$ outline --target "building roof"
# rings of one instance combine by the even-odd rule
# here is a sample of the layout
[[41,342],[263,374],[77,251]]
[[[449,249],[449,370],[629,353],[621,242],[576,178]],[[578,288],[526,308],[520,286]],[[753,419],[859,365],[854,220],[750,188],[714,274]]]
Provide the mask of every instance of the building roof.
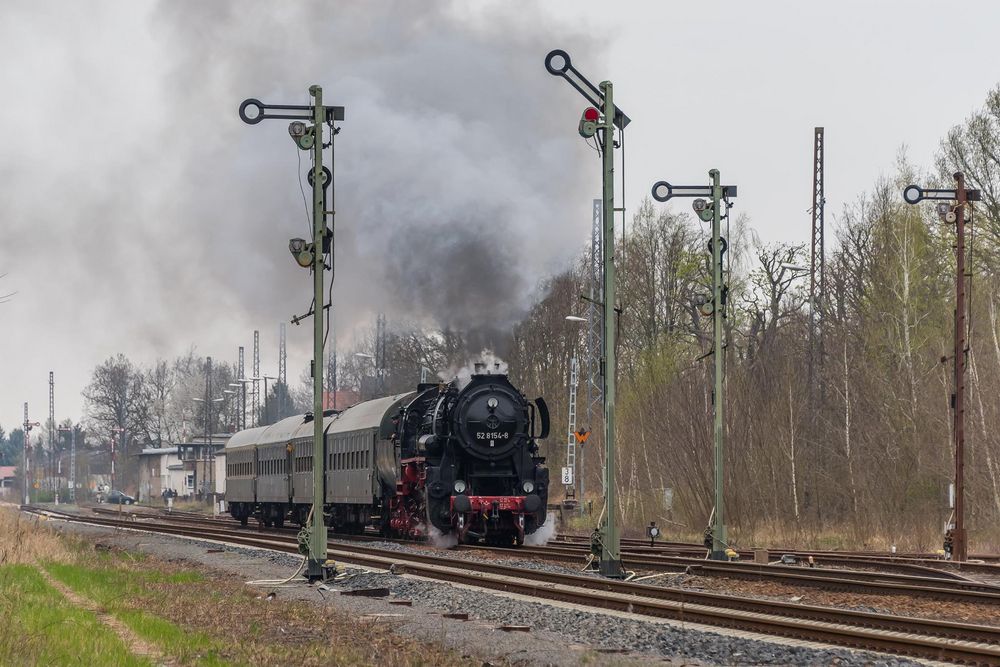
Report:
[[141,450],[139,456],[152,456],[176,454],[178,453],[178,447],[145,448]]
[[16,472],[16,466],[0,466],[0,479],[12,478],[16,477],[15,470]]
[[352,405],[359,403],[361,399],[360,393],[355,391],[339,389],[333,392],[327,391],[323,391],[323,400],[324,410],[329,409],[333,409],[342,410]]

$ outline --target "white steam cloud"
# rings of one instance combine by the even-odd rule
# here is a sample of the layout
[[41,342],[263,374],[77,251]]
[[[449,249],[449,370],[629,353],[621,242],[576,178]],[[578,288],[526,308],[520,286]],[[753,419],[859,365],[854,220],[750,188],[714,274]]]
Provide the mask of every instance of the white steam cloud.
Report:
[[[457,380],[459,388],[464,388],[471,380],[472,375],[478,373],[507,375],[508,369],[508,364],[489,349],[480,351],[478,358],[471,360],[464,366],[439,373],[439,377],[444,381]],[[477,365],[481,365],[480,370],[476,369]]]
[[539,528],[535,532],[525,536],[525,545],[530,546],[543,546],[549,542],[556,534],[558,530],[557,519],[555,513],[549,512],[546,518],[546,522]]
[[[270,104],[309,104],[308,86],[322,84],[325,103],[346,107],[336,145],[336,245],[335,320],[342,337],[378,312],[434,327],[479,331],[471,349],[481,349],[525,312],[542,277],[567,266],[588,232],[595,168],[575,130],[582,99],[543,69],[544,54],[557,46],[596,64],[604,48],[572,33],[542,8],[496,3],[370,1],[357,3],[311,0],[272,3],[96,0],[86,3],[9,0],[0,34],[7,61],[31,64],[0,71],[0,84],[13,102],[0,106],[0,127],[28,129],[6,133],[0,167],[4,196],[6,256],[0,257],[5,289],[19,292],[3,312],[8,320],[32,324],[12,331],[6,346],[26,352],[4,369],[9,390],[0,389],[0,405],[20,406],[26,386],[44,388],[45,371],[53,368],[66,394],[76,395],[97,363],[119,351],[142,363],[182,353],[194,342],[200,353],[231,361],[256,327],[262,330],[266,365],[275,363],[277,323],[309,309],[309,279],[287,254],[288,238],[308,235],[308,213],[299,190],[310,156],[296,149],[281,119],[248,126],[236,116],[240,101],[253,97]],[[289,327],[289,368],[303,368],[309,357],[309,327]],[[40,130],[38,106],[55,95],[64,111],[65,131]]]

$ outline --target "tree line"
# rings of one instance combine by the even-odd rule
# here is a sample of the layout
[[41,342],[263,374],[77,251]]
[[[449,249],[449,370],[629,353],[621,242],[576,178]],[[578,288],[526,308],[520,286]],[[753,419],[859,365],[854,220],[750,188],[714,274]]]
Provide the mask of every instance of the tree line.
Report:
[[[892,172],[827,219],[826,291],[822,302],[809,304],[809,276],[793,267],[809,264],[808,248],[804,244],[760,241],[748,217],[735,215],[724,230],[729,242],[725,330],[726,434],[726,496],[732,536],[746,543],[778,534],[801,540],[938,548],[948,516],[948,485],[953,479],[951,395],[955,264],[954,225],[943,224],[930,205],[907,206],[900,195],[907,183],[953,188],[952,173],[960,169],[983,196],[968,227],[970,268],[966,478],[967,518],[973,548],[1000,547],[1000,313],[1000,87],[989,94],[986,104],[943,138],[934,166],[921,171],[901,154]],[[618,490],[623,523],[635,531],[654,519],[692,536],[706,527],[713,507],[711,320],[699,311],[711,289],[707,227],[685,212],[662,207],[644,200],[616,241],[621,313],[618,320]],[[600,507],[602,451],[600,414],[590,418],[586,410],[586,326],[565,317],[584,314],[590,285],[589,258],[585,252],[576,266],[545,281],[542,297],[509,332],[494,339],[494,349],[503,352],[513,380],[530,396],[545,396],[556,424],[545,449],[554,472],[565,462],[569,364],[574,356],[581,360],[577,423],[594,430],[583,451],[587,487]],[[463,334],[400,326],[387,338],[387,389],[410,390],[422,364],[441,372],[469,362]],[[344,357],[353,367],[340,378],[356,385],[366,370],[350,350]],[[816,318],[823,347],[812,355],[814,381],[810,383],[810,326]],[[374,330],[360,339],[357,352],[372,353]]]
[[[724,230],[728,243],[725,339],[727,512],[733,538],[747,543],[777,535],[816,541],[840,539],[857,546],[893,543],[935,549],[948,519],[947,488],[953,477],[951,418],[954,281],[954,226],[942,223],[930,206],[906,206],[900,192],[910,182],[953,188],[951,174],[960,169],[984,197],[975,206],[969,248],[970,269],[966,479],[967,517],[972,548],[1000,548],[1000,302],[1000,87],[989,94],[985,105],[944,137],[934,165],[922,171],[900,156],[892,172],[827,220],[826,294],[818,304],[808,302],[808,276],[791,267],[809,263],[805,244],[760,240],[747,215],[733,216]],[[622,524],[635,532],[652,519],[692,536],[707,526],[713,503],[711,320],[700,312],[711,285],[707,228],[693,216],[644,200],[616,241],[621,315],[618,319],[618,491]],[[355,333],[352,344],[327,360],[328,389],[349,390],[364,398],[413,390],[423,371],[448,379],[470,363],[484,340],[507,361],[512,379],[530,397],[545,396],[555,424],[544,451],[554,472],[564,463],[570,362],[580,359],[578,424],[594,431],[581,453],[591,500],[599,505],[602,489],[601,415],[586,411],[586,326],[565,317],[584,314],[590,285],[589,258],[585,251],[576,265],[540,285],[542,296],[511,329],[484,337],[480,331],[427,328],[391,318],[383,356],[376,348],[375,329]],[[228,401],[207,410],[193,400],[205,391],[205,361],[193,352],[143,368],[118,354],[97,367],[85,392],[87,440],[104,442],[113,434],[134,433],[134,446],[154,446],[203,432],[206,417],[214,427],[235,423]],[[306,371],[298,388],[275,387],[273,418],[311,409],[311,385]],[[213,364],[213,387],[228,387],[236,375],[230,363]],[[820,322],[822,349],[810,357],[810,326]]]

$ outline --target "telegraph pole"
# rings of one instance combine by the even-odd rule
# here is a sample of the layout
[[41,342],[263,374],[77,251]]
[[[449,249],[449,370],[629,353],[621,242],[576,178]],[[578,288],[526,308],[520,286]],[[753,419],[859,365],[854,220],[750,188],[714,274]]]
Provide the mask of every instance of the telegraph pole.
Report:
[[715,466],[714,484],[715,502],[714,522],[712,530],[713,540],[711,559],[716,560],[727,560],[725,553],[727,546],[724,506],[724,346],[723,342],[725,310],[728,290],[723,274],[723,260],[727,247],[727,241],[721,234],[722,206],[726,204],[728,213],[728,199],[737,196],[737,186],[720,186],[720,172],[713,168],[709,173],[711,184],[707,186],[673,186],[665,181],[656,182],[651,191],[656,201],[665,202],[675,197],[694,197],[693,208],[701,220],[712,223],[711,240],[708,248],[712,256],[712,294],[700,311],[705,314],[704,306],[710,305],[713,322],[713,357],[714,375],[713,398],[713,435]]
[[953,175],[956,185],[956,189],[925,189],[915,185],[906,186],[903,193],[904,200],[911,205],[926,200],[938,201],[937,214],[947,224],[954,224],[956,228],[956,260],[953,367],[954,371],[952,402],[955,461],[954,474],[954,523],[946,534],[945,545],[952,558],[959,561],[967,561],[968,553],[967,531],[965,525],[964,480],[965,417],[964,405],[967,356],[966,280],[966,254],[965,241],[966,209],[969,201],[981,201],[981,191],[977,189],[966,189],[964,173],[958,171]]
[[631,120],[613,103],[613,84],[606,80],[595,86],[573,67],[568,52],[553,49],[545,58],[545,67],[550,74],[563,77],[593,106],[584,109],[578,129],[581,136],[588,140],[596,136],[602,157],[603,273],[603,312],[604,316],[603,375],[605,456],[605,519],[599,535],[601,548],[600,571],[602,575],[615,578],[624,578],[620,555],[620,537],[617,522],[617,499],[615,491],[616,453],[615,432],[616,318],[616,274],[614,256],[614,151],[617,146],[613,136],[616,127],[622,132]]
[[[313,501],[312,520],[308,530],[308,560],[305,575],[310,580],[327,579],[330,566],[327,562],[327,533],[324,518],[324,415],[323,392],[324,338],[323,314],[326,308],[324,283],[327,252],[333,260],[333,233],[326,225],[327,214],[333,219],[332,192],[330,211],[326,205],[326,188],[332,185],[332,172],[323,168],[323,125],[329,125],[329,144],[332,148],[337,130],[332,123],[344,119],[344,108],[337,106],[323,106],[322,87],[315,85],[308,90],[315,103],[310,106],[288,105],[266,105],[255,99],[248,99],[241,104],[239,112],[242,120],[253,125],[268,117],[292,120],[288,127],[291,138],[301,150],[311,150],[313,162],[309,180],[313,190],[313,236],[311,244],[299,238],[289,240],[289,249],[298,264],[304,268],[311,268],[313,273],[313,306],[310,313],[294,318],[296,323],[308,315],[313,317],[313,339],[314,345],[312,365],[313,377]],[[256,110],[251,116],[247,112],[252,109]],[[268,110],[280,112],[268,114]]]

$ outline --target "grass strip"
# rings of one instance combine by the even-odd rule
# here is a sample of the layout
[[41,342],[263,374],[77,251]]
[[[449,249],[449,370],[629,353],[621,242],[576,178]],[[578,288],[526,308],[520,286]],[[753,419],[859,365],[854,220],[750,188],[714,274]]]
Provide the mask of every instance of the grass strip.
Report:
[[0,634],[0,665],[67,665],[71,664],[141,666],[150,665],[148,661],[133,655],[116,635],[102,624],[93,613],[75,606],[49,585],[38,570],[28,564],[0,566],[0,616],[6,620],[4,630]]
[[[113,564],[106,561],[106,567],[91,568],[59,563],[49,563],[45,567],[50,574],[77,593],[94,601],[123,623],[140,638],[157,646],[164,652],[184,664],[195,664],[209,667],[231,664],[221,656],[225,650],[223,643],[202,632],[185,629],[168,620],[137,607],[135,603],[144,599],[148,584],[180,585],[203,580],[199,574],[190,572],[165,573],[150,569],[142,570],[109,567]],[[110,561],[105,555],[99,560]]]

